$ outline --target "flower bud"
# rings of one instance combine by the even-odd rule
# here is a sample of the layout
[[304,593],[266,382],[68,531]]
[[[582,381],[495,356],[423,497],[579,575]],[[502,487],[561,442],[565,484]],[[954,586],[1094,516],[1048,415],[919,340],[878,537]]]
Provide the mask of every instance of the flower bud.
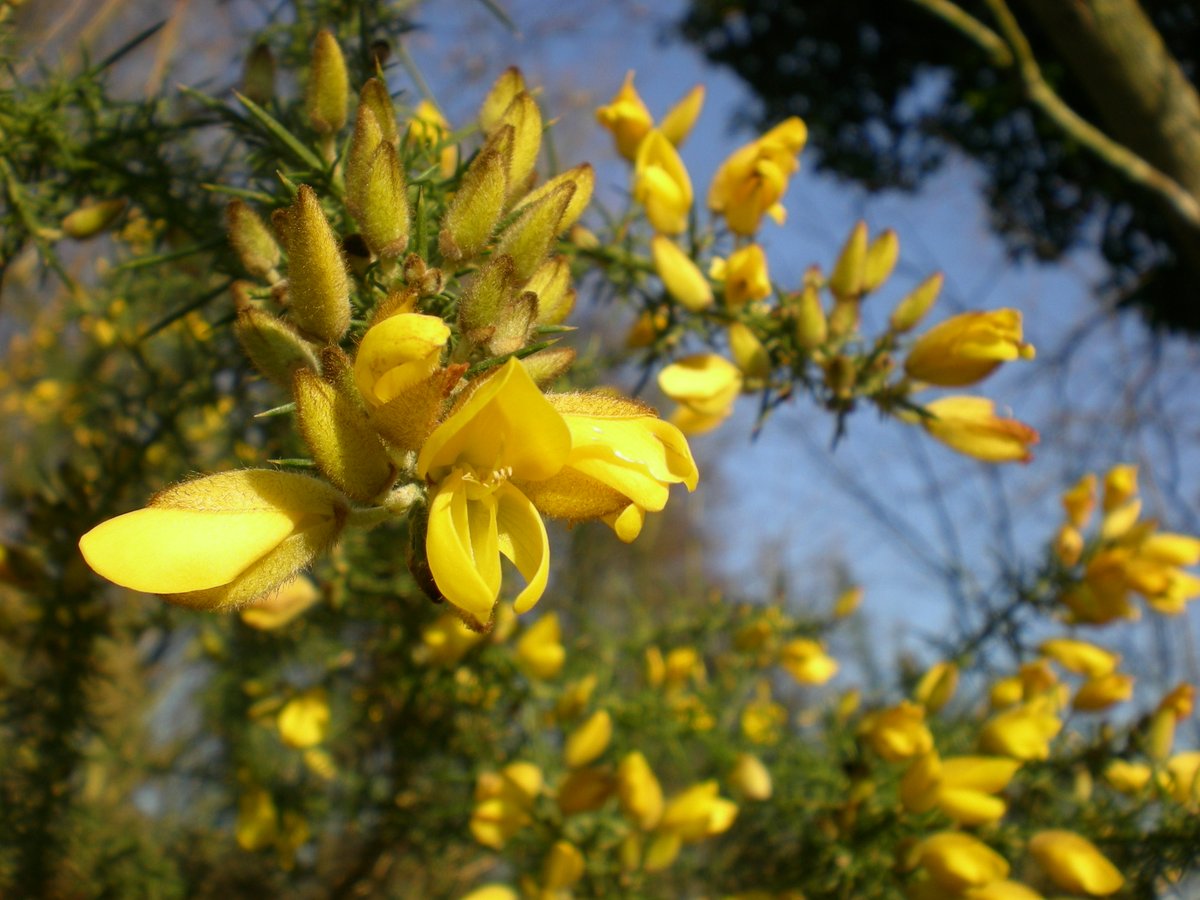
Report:
[[747,326],[739,321],[730,324],[728,331],[731,355],[746,379],[746,383],[751,387],[767,378],[771,371],[770,355],[755,333]]
[[674,241],[661,235],[655,235],[650,243],[654,267],[668,294],[689,311],[698,312],[713,304],[713,292],[709,281],[688,254],[678,247]]
[[1090,677],[1077,691],[1072,704],[1075,710],[1087,712],[1102,711],[1120,702],[1128,700],[1132,697],[1134,681],[1133,677],[1122,673],[1112,672],[1105,675]]
[[541,200],[558,189],[562,184],[572,184],[575,189],[559,223],[558,229],[560,233],[574,227],[577,221],[586,209],[593,195],[595,180],[594,168],[589,164],[585,163],[566,171],[548,180],[522,197],[513,207],[514,211],[521,210]]
[[740,795],[749,800],[758,801],[768,800],[772,796],[773,788],[770,772],[758,757],[748,753],[739,753],[729,777],[730,784]]
[[515,649],[518,666],[530,677],[540,680],[547,680],[554,677],[560,672],[565,661],[565,650],[561,643],[561,633],[557,613],[547,613],[531,625],[517,641]]
[[523,286],[543,262],[560,231],[564,214],[575,192],[575,185],[567,181],[535,203],[526,207],[516,220],[500,235],[494,254],[511,256],[513,263],[513,269],[517,285]]
[[942,709],[954,695],[958,684],[959,670],[957,666],[948,662],[937,662],[924,674],[914,689],[914,699],[925,707],[928,712],[936,713]]
[[928,872],[934,882],[942,889],[957,895],[971,888],[979,887],[1007,876],[1009,869],[1007,861],[988,846],[972,836],[963,833],[946,831],[935,834],[923,840],[914,851],[918,864]]
[[322,29],[317,35],[312,49],[310,74],[306,94],[306,110],[313,129],[320,135],[335,135],[345,124],[349,97],[349,77],[341,49],[334,35],[328,29]]
[[634,73],[629,71],[621,88],[608,105],[600,107],[596,110],[597,121],[612,133],[619,154],[629,161],[635,161],[640,144],[653,125],[653,119],[633,84]]
[[128,204],[128,200],[121,198],[100,201],[95,203],[86,203],[66,216],[61,223],[61,228],[66,235],[77,240],[84,240],[96,236],[111,227],[124,211]]
[[279,280],[277,269],[281,260],[281,250],[276,240],[260,217],[243,201],[235,199],[226,206],[226,224],[230,242],[248,274],[271,283]]
[[377,151],[383,141],[383,130],[373,109],[368,104],[360,103],[355,118],[355,123],[346,156],[344,178],[346,190],[346,204],[352,215],[359,220],[362,216],[362,200],[370,174],[371,166]]
[[404,253],[408,243],[410,223],[406,181],[395,146],[385,141],[379,144],[370,165],[357,202],[360,213],[356,215],[362,235],[371,251],[382,260],[394,260]]
[[897,305],[891,314],[890,327],[894,333],[905,333],[918,325],[933,306],[942,288],[945,276],[941,273],[936,273],[927,278],[905,296]]
[[395,110],[386,84],[379,79],[372,77],[365,82],[359,93],[359,108],[369,108],[381,133],[381,139],[395,146],[398,144],[399,136]]
[[828,325],[820,300],[818,288],[812,281],[806,279],[806,283],[796,298],[795,314],[796,322],[795,334],[798,345],[809,352],[824,344],[828,336]]
[[509,178],[507,188],[507,204],[511,206],[513,202],[526,193],[531,183],[542,139],[543,123],[540,111],[533,97],[527,92],[521,92],[515,96],[503,113],[496,127],[513,126],[512,152],[509,163]]
[[564,761],[569,768],[579,768],[592,762],[602,754],[611,740],[613,725],[610,714],[605,710],[599,710],[578,727],[567,737],[564,748]]
[[537,295],[537,311],[536,324],[541,325],[558,325],[568,317],[574,306],[576,298],[576,292],[571,283],[571,272],[569,260],[564,256],[557,256],[546,261],[534,272],[524,289]]
[[313,189],[301,184],[293,207],[281,211],[274,217],[288,254],[288,290],[289,314],[301,331],[331,344],[339,341],[349,327],[351,313],[349,300],[350,280],[339,242],[329,224]]
[[442,221],[439,236],[439,248],[443,256],[453,261],[474,258],[485,248],[504,209],[508,189],[514,131],[512,126],[504,125],[497,129],[472,162],[463,176],[462,182]]
[[328,736],[330,717],[330,709],[326,691],[320,687],[305,692],[289,700],[281,710],[277,718],[277,725],[283,742],[290,747],[301,749],[312,747],[324,741]]
[[317,358],[310,346],[292,326],[271,314],[253,306],[245,306],[238,311],[234,327],[235,334],[248,356],[260,373],[279,386],[290,389],[294,373],[300,369],[316,373],[318,369]]
[[541,886],[544,891],[551,892],[567,891],[581,879],[584,871],[585,863],[582,853],[572,844],[564,840],[558,840],[552,846],[543,865]]
[[1063,830],[1048,830],[1037,833],[1029,842],[1028,850],[1044,872],[1058,888],[1072,894],[1085,894],[1091,896],[1107,896],[1116,892],[1124,885],[1124,878],[1116,868],[1090,841],[1075,833]]
[[635,163],[632,192],[634,199],[644,207],[648,220],[657,232],[668,235],[680,234],[686,230],[693,203],[693,191],[690,177],[682,160],[671,143],[659,131],[652,131],[640,142]]
[[864,284],[868,245],[868,230],[865,222],[860,220],[852,229],[843,247],[829,279],[828,286],[837,299],[841,301],[858,299],[864,292]]
[[890,276],[898,260],[899,248],[898,236],[893,229],[885,229],[868,246],[863,268],[862,293],[866,294],[877,290]]
[[479,114],[479,123],[481,131],[487,136],[493,129],[502,123],[503,116],[515,98],[527,90],[521,71],[514,66],[505,70],[493,84],[482,105]]
[[358,398],[348,395],[348,385],[340,390],[314,373],[303,369],[296,372],[293,388],[296,402],[298,426],[320,472],[332,483],[353,499],[369,503],[391,486],[397,472]]
[[658,128],[668,140],[678,148],[690,133],[701,111],[705,97],[705,86],[697,84],[666,113]]
[[939,399],[925,405],[932,418],[922,418],[921,424],[932,436],[958,452],[988,462],[1027,462],[1033,457],[1029,448],[1040,440],[1037,431],[1014,419],[999,418],[995,413],[993,401],[981,397],[953,396]]
[[642,753],[636,751],[629,754],[621,761],[617,771],[617,790],[622,812],[644,831],[653,829],[661,818],[664,802],[661,786]]

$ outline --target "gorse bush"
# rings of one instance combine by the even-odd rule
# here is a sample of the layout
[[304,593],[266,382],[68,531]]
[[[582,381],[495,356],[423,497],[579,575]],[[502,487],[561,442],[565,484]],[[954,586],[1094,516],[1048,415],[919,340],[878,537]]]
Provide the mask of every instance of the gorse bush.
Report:
[[[861,308],[887,283],[901,252],[896,232],[854,224],[837,259],[788,288],[772,279],[759,232],[784,219],[787,188],[807,141],[804,122],[792,117],[732,153],[698,201],[682,148],[704,105],[697,86],[656,122],[629,78],[595,116],[631,169],[626,209],[600,217],[589,211],[596,176],[587,161],[555,171],[544,148],[552,118],[518,68],[508,68],[482,97],[475,121],[449,123],[429,98],[414,103],[389,56],[411,21],[367,3],[335,12],[298,3],[294,22],[252,47],[238,91],[132,103],[108,95],[105,74],[131,47],[78,73],[10,87],[0,114],[9,288],[39,298],[9,342],[0,395],[14,448],[5,475],[15,534],[0,555],[3,835],[0,881],[13,896],[589,896],[1021,898],[1044,896],[1161,896],[1194,878],[1200,755],[1174,736],[1195,705],[1188,683],[1132,710],[1134,678],[1108,644],[1128,618],[1179,615],[1199,589],[1200,540],[1143,517],[1135,466],[1119,464],[1068,487],[1042,559],[1011,562],[1012,578],[973,631],[945,641],[938,658],[860,690],[836,687],[879,661],[836,648],[872,643],[852,579],[828,599],[726,597],[692,586],[643,539],[705,483],[688,441],[725,424],[736,403],[754,398],[760,429],[783,403],[811,403],[843,434],[865,405],[986,465],[1028,461],[1039,434],[982,395],[954,393],[1035,355],[1016,309],[971,310],[933,323],[942,277],[934,272],[897,302],[880,333],[867,333]],[[636,317],[623,351],[674,405],[665,419],[644,402],[601,384],[600,364],[570,323],[584,274]],[[296,97],[277,89],[276,55],[303,65]]]

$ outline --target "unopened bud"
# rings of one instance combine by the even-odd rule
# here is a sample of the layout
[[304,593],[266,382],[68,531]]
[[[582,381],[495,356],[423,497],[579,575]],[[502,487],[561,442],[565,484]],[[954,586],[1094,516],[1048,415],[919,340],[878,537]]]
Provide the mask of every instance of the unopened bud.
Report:
[[729,777],[729,783],[742,797],[754,801],[764,801],[771,798],[773,791],[772,779],[769,771],[759,758],[749,753],[739,753]]
[[332,135],[340,131],[346,121],[349,96],[349,77],[341,49],[334,35],[328,29],[322,29],[317,35],[312,50],[309,80],[306,93],[306,110],[313,129],[320,135]]
[[489,134],[496,125],[500,123],[506,111],[517,96],[527,90],[523,78],[517,67],[510,67],[504,71],[492,86],[482,105],[479,114],[479,125],[484,134]]
[[68,236],[77,240],[83,240],[96,236],[111,227],[121,215],[129,203],[125,198],[107,200],[83,205],[66,216],[61,223],[62,230]]
[[382,139],[394,145],[398,144],[399,134],[395,111],[391,96],[385,83],[377,78],[370,78],[364,84],[359,93],[359,105],[370,109],[374,116],[382,134]]
[[226,223],[230,241],[243,266],[250,275],[274,283],[279,277],[277,270],[281,260],[281,251],[277,242],[261,218],[243,201],[235,199],[226,207]]
[[500,310],[486,344],[488,351],[493,355],[498,356],[515,352],[525,346],[536,322],[537,308],[537,296],[531,292],[525,291],[508,301]]
[[825,372],[827,384],[835,397],[843,400],[852,397],[857,377],[857,370],[853,360],[845,355],[837,355],[827,364]]
[[391,143],[384,141],[377,148],[359,199],[361,214],[358,218],[363,236],[370,250],[383,260],[395,260],[406,250],[409,237],[410,218],[407,195],[407,186],[396,149]]
[[467,286],[459,302],[459,322],[461,331],[467,336],[496,325],[500,312],[514,295],[517,287],[512,258],[502,255],[493,255],[485,266],[478,272]]
[[538,299],[537,325],[557,325],[564,321],[573,309],[576,297],[576,290],[572,287],[570,264],[565,256],[557,256],[543,263],[534,273],[527,284],[525,289],[536,294]]
[[327,479],[353,499],[367,503],[375,499],[392,484],[397,472],[360,403],[345,393],[348,380],[344,379],[340,390],[310,371],[302,369],[295,374],[294,390],[299,428],[318,468]]
[[461,184],[442,221],[439,236],[439,248],[443,256],[453,261],[474,258],[485,248],[504,209],[508,188],[510,163],[512,152],[513,128],[506,125],[497,129],[466,170]]
[[573,227],[585,210],[593,194],[595,181],[594,169],[590,164],[585,163],[566,171],[550,179],[527,194],[516,205],[513,210],[520,210],[541,200],[564,184],[572,184],[575,189],[570,202],[564,211],[559,230],[564,231]]
[[728,328],[731,354],[735,363],[749,382],[764,380],[770,373],[771,367],[769,354],[759,339],[749,327],[740,322],[733,322]]
[[815,284],[809,281],[795,298],[795,334],[798,345],[807,350],[812,351],[824,344],[828,336],[828,323],[820,302],[819,290]]
[[267,312],[252,306],[245,306],[239,310],[234,326],[234,332],[251,361],[264,376],[282,387],[290,389],[294,374],[299,368],[315,373],[318,368],[317,358],[309,345],[292,326]]
[[243,71],[241,93],[258,105],[264,106],[275,97],[275,80],[276,66],[274,57],[268,45],[260,42],[253,49],[245,60]]
[[654,267],[668,294],[690,311],[698,312],[712,305],[714,297],[711,285],[708,279],[691,258],[671,239],[657,234],[651,241],[651,250]]
[[552,192],[537,202],[528,206],[515,222],[508,226],[500,237],[494,253],[511,255],[514,265],[514,272],[519,284],[524,284],[544,261],[559,232],[564,213],[570,203],[575,191],[574,185],[568,182],[560,185]]
[[529,189],[541,144],[543,125],[540,111],[532,96],[527,91],[516,95],[504,112],[497,126],[511,125],[514,129],[507,190],[507,199],[509,206]]
[[576,352],[573,348],[561,347],[551,347],[520,359],[521,363],[537,385],[542,388],[546,388],[550,386],[570,369],[576,357]]
[[830,335],[836,338],[853,334],[859,327],[861,312],[859,300],[845,298],[835,296],[835,302],[828,319],[828,330]]
[[860,220],[851,231],[842,249],[829,280],[829,288],[839,300],[846,299],[857,299],[863,292],[864,278],[868,241],[868,233],[866,223]]
[[349,299],[350,282],[338,239],[329,224],[314,192],[306,185],[301,185],[294,205],[276,217],[288,255],[288,292],[291,317],[301,330],[329,343],[336,343],[349,327],[351,312]]
[[866,294],[877,290],[890,276],[898,260],[899,248],[898,236],[894,230],[886,229],[871,242],[867,250],[863,269],[862,292]]
[[360,219],[362,212],[362,203],[371,169],[376,153],[384,138],[383,131],[378,119],[371,107],[361,103],[356,114],[355,124],[347,152],[344,175],[347,207],[356,219]]
[[943,273],[936,273],[927,278],[903,298],[897,305],[890,317],[890,328],[895,333],[905,333],[918,325],[930,310],[935,302],[943,285],[944,277]]

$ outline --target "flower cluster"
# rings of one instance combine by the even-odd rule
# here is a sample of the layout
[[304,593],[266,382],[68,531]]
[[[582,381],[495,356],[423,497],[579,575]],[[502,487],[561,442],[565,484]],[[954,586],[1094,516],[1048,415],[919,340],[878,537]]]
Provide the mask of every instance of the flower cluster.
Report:
[[[428,102],[413,111],[403,130],[384,84],[373,78],[362,87],[351,133],[339,149],[348,104],[346,67],[336,40],[324,31],[316,44],[306,109],[345,209],[329,205],[307,184],[271,216],[274,231],[242,200],[229,205],[230,240],[252,281],[237,284],[237,336],[261,374],[290,391],[295,420],[318,478],[275,470],[246,470],[198,478],[160,492],[147,507],[102,523],[82,537],[80,547],[91,567],[115,583],[200,609],[234,609],[257,603],[280,608],[276,593],[350,529],[407,517],[414,540],[412,571],[431,593],[447,599],[473,629],[490,626],[502,587],[502,558],[509,559],[526,583],[514,600],[517,613],[529,610],[547,589],[550,549],[543,515],[574,522],[602,519],[626,542],[638,537],[647,514],[664,509],[672,483],[695,489],[698,472],[683,434],[643,404],[609,391],[543,392],[572,364],[572,350],[550,346],[575,301],[567,259],[554,253],[558,238],[576,223],[592,195],[593,171],[585,164],[536,184],[543,118],[519,71],[510,68],[493,86],[479,113],[480,146],[464,165],[447,123]],[[434,248],[414,216],[417,203],[425,221],[438,214]]]

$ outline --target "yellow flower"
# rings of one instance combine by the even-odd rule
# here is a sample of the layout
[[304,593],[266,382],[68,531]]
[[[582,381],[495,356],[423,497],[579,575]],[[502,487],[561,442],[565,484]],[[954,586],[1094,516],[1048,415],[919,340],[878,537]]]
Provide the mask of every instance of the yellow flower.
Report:
[[1127,464],[1113,466],[1105,475],[1102,508],[1104,513],[1108,514],[1123,506],[1137,494],[1137,486],[1138,470],[1136,465]]
[[1097,477],[1092,473],[1088,473],[1082,477],[1069,489],[1062,496],[1061,501],[1069,523],[1079,530],[1086,527],[1096,504]]
[[241,794],[238,803],[238,811],[235,823],[235,838],[239,846],[244,850],[252,852],[271,846],[279,835],[279,816],[271,796],[264,788],[253,787]]
[[710,275],[716,280],[724,283],[724,299],[727,306],[737,309],[749,302],[769,297],[772,292],[765,253],[760,245],[751,243],[733,252],[727,260],[715,259],[710,269]]
[[834,677],[838,670],[837,660],[827,654],[820,643],[811,639],[797,638],[785,644],[780,651],[780,665],[790,673],[799,683],[814,685],[824,684]]
[[1112,672],[1104,675],[1090,677],[1077,691],[1073,700],[1073,709],[1080,711],[1101,711],[1117,703],[1129,700],[1133,693],[1134,678],[1127,674]]
[[673,240],[656,234],[651,241],[651,252],[655,270],[669,295],[690,311],[697,312],[711,306],[713,301],[713,292],[708,280],[688,254],[683,251]]
[[935,807],[960,825],[972,826],[1000,820],[1006,810],[1006,802],[994,795],[1005,789],[1021,765],[1020,761],[996,757],[964,756],[939,759],[935,751],[915,759],[901,780],[900,792],[905,808],[914,812],[924,812]]
[[301,749],[312,747],[324,741],[328,734],[330,718],[330,709],[325,689],[317,688],[303,693],[289,700],[280,711],[277,720],[277,725],[283,742],[289,746]]
[[859,733],[878,754],[886,760],[896,762],[927,753],[933,748],[933,737],[925,723],[925,711],[923,707],[903,700],[899,705],[872,713],[865,718],[859,728]]
[[653,126],[653,119],[633,84],[634,72],[629,70],[620,89],[608,105],[597,108],[595,117],[599,123],[613,134],[617,150],[626,159],[632,161],[636,158],[639,146]]
[[1022,340],[1021,313],[1013,308],[1000,310],[967,312],[940,323],[916,339],[905,361],[905,371],[914,380],[942,387],[960,387],[976,383],[989,375],[1003,362],[1020,358],[1032,359],[1035,352],[1033,347]]
[[488,884],[480,887],[463,896],[459,900],[521,900],[516,891],[506,885],[498,884]]
[[787,188],[790,176],[799,166],[796,158],[806,142],[807,130],[802,120],[792,117],[776,126],[753,142],[737,150],[723,163],[714,177],[708,196],[708,205],[711,210],[724,216],[731,230],[740,235],[752,235],[758,230],[763,214],[782,224],[786,214],[780,201]]
[[651,830],[657,825],[662,815],[664,804],[662,788],[643,754],[635,750],[623,758],[617,769],[617,792],[622,812],[642,830]]
[[914,689],[914,699],[925,707],[928,712],[935,713],[941,710],[953,696],[957,688],[959,677],[959,669],[955,664],[943,661],[935,664],[924,674]]
[[1073,832],[1061,830],[1048,830],[1037,833],[1029,842],[1029,851],[1056,886],[1069,893],[1093,896],[1107,896],[1119,890],[1124,885],[1124,878],[1112,863],[1088,840]]
[[610,714],[605,710],[599,710],[580,725],[567,737],[564,747],[564,761],[569,768],[579,768],[592,762],[602,754],[607,747],[612,737],[613,725]]
[[686,440],[678,428],[658,418],[650,407],[613,393],[597,392],[547,395],[547,399],[562,417],[570,433],[571,449],[558,474],[536,482],[525,482],[514,476],[521,490],[544,514],[574,521],[602,518],[622,540],[629,543],[640,533],[646,512],[659,512],[667,505],[670,484],[682,483],[691,491],[697,486],[699,474]]
[[296,618],[321,599],[321,593],[308,577],[295,577],[271,593],[260,598],[241,610],[240,617],[246,625],[261,630],[273,630],[282,627]]
[[446,667],[456,665],[470,650],[484,639],[484,635],[467,627],[459,616],[453,613],[447,612],[422,631],[422,647],[413,655],[419,662]]
[[[415,109],[408,129],[407,140],[428,148],[433,148],[448,141],[450,136],[450,125],[434,104],[428,100],[422,100]],[[453,143],[446,143],[441,149],[438,157],[440,174],[447,179],[453,176],[458,163],[458,149]]]
[[985,844],[973,837],[964,833],[946,831],[935,834],[923,840],[916,848],[915,855],[919,865],[927,871],[935,883],[943,889],[957,894],[971,888],[981,887],[1006,877],[1009,871],[1009,866],[1006,860]]
[[772,700],[769,682],[763,680],[758,683],[755,699],[748,703],[743,710],[740,721],[742,733],[750,743],[762,745],[772,745],[779,742],[782,728],[787,723],[787,709],[780,704]]
[[695,842],[724,832],[731,826],[737,815],[737,806],[734,802],[720,796],[717,781],[707,781],[692,786],[674,797],[667,803],[658,826],[659,831],[675,834],[685,843]]
[[544,680],[555,677],[561,670],[565,660],[565,650],[561,643],[561,632],[557,614],[552,612],[543,616],[525,631],[516,643],[516,657],[519,666],[529,677]]
[[326,484],[306,476],[268,470],[236,470],[180,483],[156,495],[147,507],[101,523],[80,538],[79,547],[85,559],[98,574],[124,587],[161,595],[170,602],[199,609],[225,610],[238,608],[279,588],[335,541],[350,511],[341,494]]
[[735,400],[742,390],[743,378],[741,371],[732,363],[720,355],[708,353],[689,356],[667,366],[659,373],[658,384],[662,392],[681,406],[670,419],[684,434],[694,434],[712,430],[731,414]]
[[762,801],[770,799],[773,791],[772,779],[769,770],[758,757],[748,753],[739,753],[729,776],[729,782],[739,794],[749,800]]
[[572,844],[564,840],[558,840],[552,846],[543,864],[541,888],[552,896],[559,896],[556,892],[567,891],[582,877],[585,863],[582,853]]
[[440,317],[411,313],[400,313],[382,320],[369,329],[363,337],[354,361],[355,381],[364,400],[371,406],[381,406],[395,399],[408,389],[427,378],[439,367],[442,351],[449,339],[450,329]]
[[530,811],[543,786],[543,774],[537,766],[526,762],[514,762],[505,767],[500,773],[488,772],[481,774],[477,782],[475,796],[476,804],[469,825],[472,834],[481,844],[499,850],[515,834],[532,821]]
[[1037,760],[1046,759],[1050,756],[1049,744],[1062,728],[1062,723],[1043,699],[1015,706],[992,717],[982,728],[979,738],[980,746],[988,752],[1012,757],[1019,760]]
[[1044,641],[1039,647],[1039,653],[1052,659],[1070,671],[1095,678],[1107,675],[1114,671],[1121,657],[1090,643],[1078,640],[1062,638]]
[[1035,430],[1017,420],[998,417],[995,413],[993,402],[987,398],[968,396],[953,396],[939,399],[927,404],[925,408],[932,418],[922,418],[921,424],[932,436],[958,452],[984,461],[997,463],[1015,461],[1028,462],[1032,457],[1029,447],[1038,442],[1039,436]]
[[1105,770],[1104,777],[1107,782],[1118,791],[1129,794],[1135,794],[1143,790],[1150,780],[1152,772],[1149,766],[1141,763],[1133,763],[1118,759],[1112,761]]
[[[633,84],[634,73],[629,71],[620,89],[608,105],[599,107],[596,111],[597,121],[613,134],[617,150],[625,158],[631,161],[635,160],[641,142],[654,126],[653,119]],[[691,130],[699,114],[704,98],[704,87],[697,85],[664,116],[659,129],[673,145],[679,146]]]
[[513,484],[514,480],[541,480],[557,473],[570,453],[571,436],[566,424],[538,389],[520,362],[513,358],[482,383],[458,410],[437,427],[425,442],[417,461],[417,473],[431,481],[426,549],[432,577],[445,597],[480,628],[490,620],[501,586],[501,554],[512,561],[528,583],[513,602],[518,614],[527,611],[539,600],[548,580],[549,548],[544,522],[529,499]]
[[642,141],[638,150],[633,175],[633,198],[645,208],[647,218],[657,232],[669,235],[679,234],[686,231],[693,201],[693,189],[687,170],[674,147],[660,131],[652,130]]

